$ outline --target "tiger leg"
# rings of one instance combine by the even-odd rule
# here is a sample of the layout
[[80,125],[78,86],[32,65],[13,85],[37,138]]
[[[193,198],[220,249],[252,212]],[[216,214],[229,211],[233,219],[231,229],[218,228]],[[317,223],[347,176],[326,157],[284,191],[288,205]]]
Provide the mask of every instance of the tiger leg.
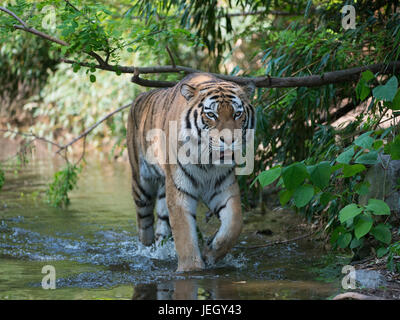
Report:
[[151,245],[154,240],[154,231],[153,227],[154,221],[154,216],[153,212],[154,210],[155,200],[154,196],[147,192],[144,187],[139,184],[134,180],[132,184],[133,195],[136,207],[137,223],[138,227],[139,239],[141,243],[147,246]]
[[[232,194],[227,194],[214,210],[221,222],[220,227],[213,238],[205,248],[203,252],[203,256],[207,264],[212,264],[219,259],[223,258],[230,249],[232,248],[240,234],[242,227],[242,217],[240,196],[239,192],[235,192]],[[234,189],[238,189],[237,184]]]
[[157,244],[166,239],[171,235],[171,229],[169,219],[169,215],[166,201],[165,192],[165,188],[161,187],[159,190],[157,198],[156,211],[157,215],[156,232],[156,237],[155,239]]
[[198,270],[202,270],[205,266],[202,259],[198,243],[198,239],[196,227],[196,218],[197,198],[176,186],[174,181],[170,178],[166,177],[166,197],[173,237],[178,257],[178,266],[177,271],[180,272]]

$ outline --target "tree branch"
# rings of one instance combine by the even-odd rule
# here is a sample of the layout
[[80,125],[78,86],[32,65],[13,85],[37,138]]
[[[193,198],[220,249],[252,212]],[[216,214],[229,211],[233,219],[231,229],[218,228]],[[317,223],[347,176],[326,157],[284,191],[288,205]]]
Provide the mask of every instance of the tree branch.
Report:
[[86,139],[87,135],[103,122],[110,118],[115,114],[131,106],[133,104],[131,103],[123,106],[107,114],[77,137],[72,140],[68,143],[64,145],[61,145],[55,142],[42,137],[36,135],[32,133],[27,133],[9,130],[7,129],[0,129],[0,132],[4,132],[4,133],[8,132],[14,134],[26,137],[31,137],[35,140],[40,140],[57,147],[56,155],[57,153],[61,156],[68,162],[67,154],[63,155],[59,154],[63,151],[67,152],[68,147],[69,147],[78,141],[84,138],[83,149],[82,153],[77,163],[81,161],[84,156],[86,149]]
[[0,132],[7,133],[7,132],[13,134],[22,136],[27,137],[31,137],[35,139],[36,140],[40,140],[50,144],[57,147],[57,148],[61,148],[61,146],[55,142],[54,142],[43,137],[38,136],[32,133],[27,133],[15,131],[10,130],[6,129],[0,129]]
[[168,45],[166,45],[166,49],[171,61],[172,66],[175,68],[176,68],[176,64],[174,58],[170,49]]
[[68,43],[64,41],[51,36],[44,33],[34,28],[26,27],[25,27],[22,25],[14,25],[12,26],[16,29],[19,29],[33,34],[38,36],[49,41],[57,43],[63,46],[69,46],[69,44]]
[[57,153],[60,153],[62,150],[67,149],[67,148],[81,139],[85,137],[99,125],[106,120],[111,117],[115,114],[131,106],[132,104],[133,103],[129,103],[129,104],[122,106],[108,114],[102,118],[77,137],[65,145],[60,147]]
[[16,15],[16,14],[9,10],[5,8],[0,6],[0,11],[2,11],[10,15],[20,22],[23,26],[24,28],[28,28],[28,27],[25,22]]
[[64,46],[69,46],[69,44],[63,41],[51,36],[44,33],[34,28],[29,27],[26,23],[13,12],[5,8],[0,6],[0,11],[2,11],[8,14],[17,20],[22,24],[20,25],[13,25],[14,28],[17,29],[23,30],[30,33],[34,34],[47,40],[60,44]]
[[[253,82],[257,88],[279,88],[302,87],[314,87],[349,81],[357,81],[361,73],[368,70],[374,73],[388,74],[400,71],[400,61],[394,61],[386,64],[382,63],[330,72],[327,72],[321,75],[315,75],[299,77],[272,77],[268,76],[256,77],[244,77],[234,76],[212,73],[211,74],[223,80],[230,81],[243,85]],[[187,67],[174,65],[150,67],[133,67],[114,65],[109,64],[95,52],[84,52],[96,59],[99,64],[94,66],[95,68],[109,71],[136,74],[132,79],[132,82],[145,87],[169,87],[174,86],[176,82],[141,79],[138,75],[142,74],[163,73],[183,73],[187,74],[199,72],[205,72]],[[45,39],[66,46],[70,45],[63,41],[43,33],[33,28],[28,27],[16,14],[0,6],[0,10],[9,14],[23,24],[21,25],[14,25],[14,28],[23,30],[32,33]],[[85,67],[92,67],[93,64],[65,59],[61,59],[62,62],[73,64],[78,64]],[[173,58],[171,57],[173,65],[174,63]]]
[[278,245],[285,244],[298,241],[309,237],[317,233],[320,230],[316,230],[308,234],[302,235],[291,239],[285,240],[280,240],[269,242],[265,244],[252,246],[235,246],[235,248],[246,249],[256,249],[261,248]]
[[[299,77],[271,77],[267,76],[261,77],[245,77],[233,76],[213,73],[209,73],[223,80],[230,81],[244,85],[254,81],[255,86],[261,88],[279,88],[302,87],[315,87],[324,85],[344,82],[358,80],[360,74],[365,71],[369,70],[374,73],[380,72],[383,74],[390,74],[400,70],[400,61],[395,61],[387,64],[381,63],[360,67],[346,69],[337,71],[327,72],[321,75],[315,75]],[[169,65],[165,66],[142,67],[113,66],[106,64],[104,65],[96,65],[95,68],[104,70],[113,71],[119,70],[123,73],[135,73],[136,69],[138,74],[169,73],[183,73],[187,74],[201,72],[206,72],[183,66],[173,66]],[[169,87],[174,86],[176,82],[152,80],[147,80],[137,77],[133,77],[131,82],[148,87]],[[85,67],[93,66],[88,63],[84,63],[66,59],[60,61],[71,64],[78,64]]]
[[73,11],[80,12],[80,10],[71,3],[69,2],[71,1],[65,0],[63,1],[66,2],[67,6],[68,5],[73,9],[75,10]]

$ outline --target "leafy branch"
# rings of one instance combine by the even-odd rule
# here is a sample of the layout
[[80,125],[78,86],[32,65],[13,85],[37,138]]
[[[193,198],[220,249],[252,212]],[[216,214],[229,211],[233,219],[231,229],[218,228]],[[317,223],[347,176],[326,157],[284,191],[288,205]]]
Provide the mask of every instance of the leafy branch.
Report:
[[[400,70],[400,61],[394,61],[387,63],[380,63],[323,73],[322,75],[314,75],[298,77],[272,77],[268,76],[250,77],[233,76],[216,73],[210,73],[223,80],[231,81],[240,84],[246,84],[253,82],[257,88],[279,88],[302,87],[314,87],[337,83],[341,83],[347,81],[357,81],[361,73],[369,69],[372,73],[391,74]],[[177,82],[170,81],[148,80],[140,77],[141,74],[181,73],[187,74],[201,72],[206,72],[188,67],[176,65],[170,50],[167,45],[166,49],[171,59],[172,65],[147,67],[123,66],[109,64],[109,52],[104,60],[100,55],[93,51],[84,52],[96,60],[98,64],[91,63],[62,58],[61,62],[69,64],[115,72],[122,73],[134,74],[131,81],[136,84],[146,87],[173,87]],[[69,43],[44,33],[34,28],[29,27],[24,21],[13,12],[1,6],[0,11],[7,13],[21,23],[21,25],[13,25],[14,28],[28,32],[47,40],[69,48]]]

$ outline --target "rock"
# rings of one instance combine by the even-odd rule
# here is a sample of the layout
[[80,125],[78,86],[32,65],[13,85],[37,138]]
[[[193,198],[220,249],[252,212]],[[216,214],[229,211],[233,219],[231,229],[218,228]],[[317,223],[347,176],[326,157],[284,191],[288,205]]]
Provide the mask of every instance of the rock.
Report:
[[375,289],[379,287],[384,286],[386,283],[385,279],[378,271],[372,270],[366,270],[360,269],[362,270],[356,270],[356,279],[357,285],[361,288],[368,288]]
[[370,184],[370,189],[368,195],[360,196],[359,200],[360,204],[365,205],[367,204],[370,198],[381,199],[385,196],[385,201],[398,219],[400,218],[400,190],[396,189],[396,187],[400,181],[400,160],[391,160],[390,156],[381,154],[381,157],[383,165],[379,163],[369,168],[366,175],[366,179]]

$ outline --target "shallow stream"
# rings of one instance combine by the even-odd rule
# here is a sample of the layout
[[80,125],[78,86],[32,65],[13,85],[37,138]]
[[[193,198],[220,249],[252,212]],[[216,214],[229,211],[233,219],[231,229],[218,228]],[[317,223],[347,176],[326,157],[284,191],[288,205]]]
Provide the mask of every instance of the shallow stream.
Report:
[[[202,272],[188,273],[176,273],[177,261],[173,242],[169,241],[161,247],[144,247],[138,242],[135,215],[131,195],[129,166],[122,163],[112,163],[91,158],[90,163],[83,170],[79,179],[78,188],[71,193],[71,205],[66,209],[53,208],[44,202],[43,192],[60,164],[56,161],[36,158],[16,172],[12,166],[6,166],[6,182],[0,193],[0,299],[300,299],[326,299],[338,293],[340,282],[326,282],[318,271],[328,266],[333,259],[307,241],[250,250],[236,248],[222,261]],[[43,277],[42,268],[47,265],[54,266],[56,273],[56,290],[44,290],[41,285]],[[245,228],[238,243],[242,247],[260,243],[260,237],[255,237]],[[217,222],[206,224],[204,220],[204,210],[200,206],[198,219],[200,227],[206,235],[216,228]]]

